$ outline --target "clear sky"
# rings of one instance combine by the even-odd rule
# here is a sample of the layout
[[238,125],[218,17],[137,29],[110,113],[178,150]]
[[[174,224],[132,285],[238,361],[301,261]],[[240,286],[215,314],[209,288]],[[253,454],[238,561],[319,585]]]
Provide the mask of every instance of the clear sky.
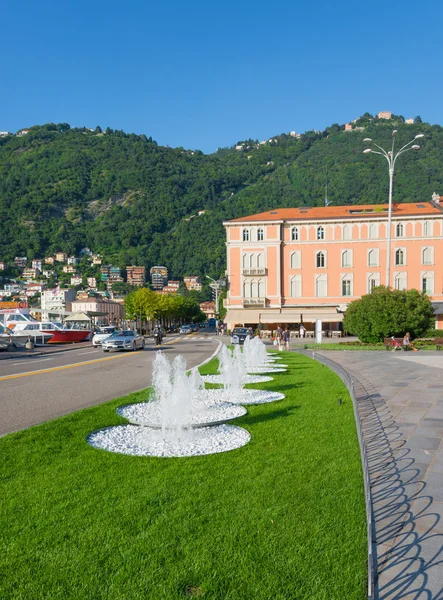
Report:
[[424,121],[443,124],[443,37],[441,33],[443,10],[442,0],[359,2],[355,0],[279,1],[247,0],[164,0],[160,3],[152,0],[4,0],[0,3],[1,53],[0,131],[13,131],[36,124],[66,122],[76,126],[111,128],[150,135],[162,145],[181,146],[210,152],[249,137],[263,139],[283,132],[321,129],[336,122],[342,124],[363,114],[387,110],[409,117],[421,116]]

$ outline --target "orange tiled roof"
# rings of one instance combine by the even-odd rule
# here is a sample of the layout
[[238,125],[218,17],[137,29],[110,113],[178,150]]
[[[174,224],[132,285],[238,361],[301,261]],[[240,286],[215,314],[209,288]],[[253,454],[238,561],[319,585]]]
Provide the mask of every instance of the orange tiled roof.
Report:
[[[257,214],[231,220],[227,223],[239,223],[257,221],[281,221],[335,219],[380,217],[388,212],[388,204],[382,205],[363,205],[341,206],[317,207],[284,208],[272,210]],[[393,204],[392,212],[393,217],[400,216],[413,216],[442,214],[442,211],[433,204],[429,202],[421,203],[409,203]]]

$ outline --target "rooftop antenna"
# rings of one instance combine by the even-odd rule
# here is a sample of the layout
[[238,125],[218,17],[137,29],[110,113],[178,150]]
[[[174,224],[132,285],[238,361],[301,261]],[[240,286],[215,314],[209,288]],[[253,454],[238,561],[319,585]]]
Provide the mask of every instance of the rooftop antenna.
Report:
[[326,174],[325,193],[325,207],[328,207],[331,203],[332,205],[332,201],[329,201],[327,196],[328,190],[328,171],[326,167]]

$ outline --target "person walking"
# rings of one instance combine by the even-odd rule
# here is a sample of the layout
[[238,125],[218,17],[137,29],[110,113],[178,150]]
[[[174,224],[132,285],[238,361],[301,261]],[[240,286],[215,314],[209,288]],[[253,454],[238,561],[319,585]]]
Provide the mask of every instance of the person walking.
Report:
[[286,328],[283,334],[284,348],[285,350],[289,351],[290,349],[290,334],[289,327],[286,327]]
[[278,325],[276,332],[276,337],[277,343],[279,350],[282,350],[282,341],[283,331],[281,327],[279,326]]
[[303,324],[300,324],[299,331],[300,338],[303,339],[305,335],[305,328]]

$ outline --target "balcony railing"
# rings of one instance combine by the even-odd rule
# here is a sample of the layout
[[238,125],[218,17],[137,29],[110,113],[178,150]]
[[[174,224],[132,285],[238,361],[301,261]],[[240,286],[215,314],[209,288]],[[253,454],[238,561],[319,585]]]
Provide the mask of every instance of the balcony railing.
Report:
[[266,275],[266,268],[243,268],[242,272],[243,276],[261,276]]
[[262,297],[263,298],[243,298],[243,306],[246,307],[265,307],[267,304],[267,299]]

